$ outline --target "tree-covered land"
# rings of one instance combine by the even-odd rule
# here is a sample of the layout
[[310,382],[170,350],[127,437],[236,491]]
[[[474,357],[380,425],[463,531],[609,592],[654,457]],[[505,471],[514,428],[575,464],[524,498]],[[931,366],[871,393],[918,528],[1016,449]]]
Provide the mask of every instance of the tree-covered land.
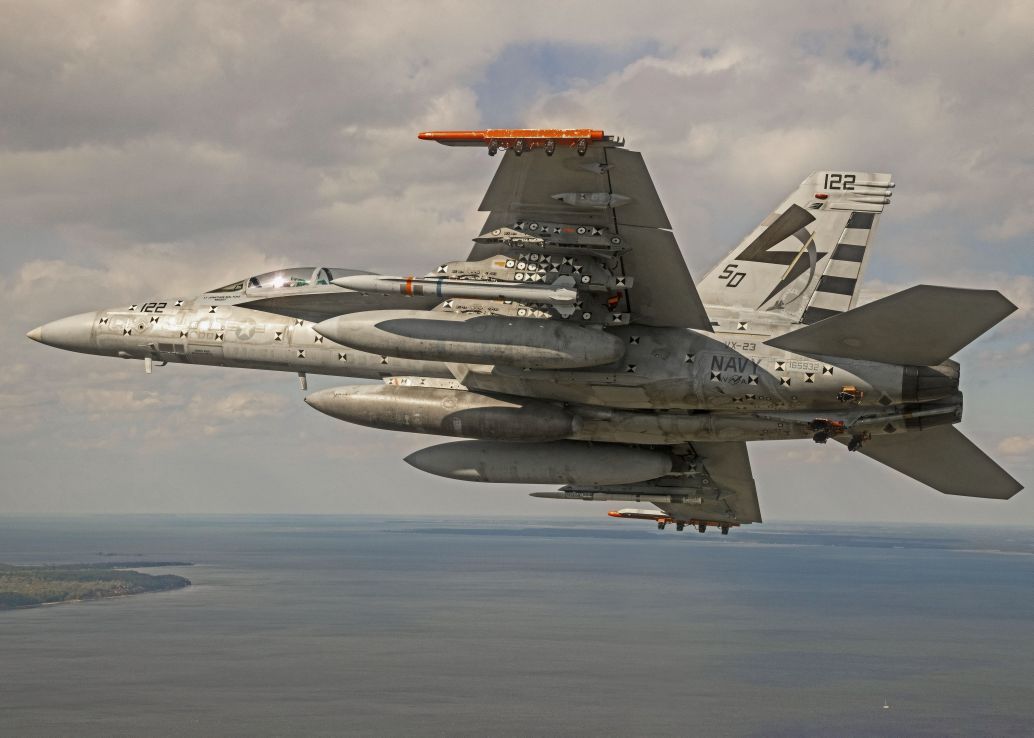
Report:
[[182,562],[108,562],[101,564],[86,564],[31,566],[15,566],[0,564],[0,610],[77,600],[85,600],[178,589],[191,585],[189,580],[180,576],[168,574],[154,575],[123,568],[124,566],[149,567],[177,565],[188,565]]

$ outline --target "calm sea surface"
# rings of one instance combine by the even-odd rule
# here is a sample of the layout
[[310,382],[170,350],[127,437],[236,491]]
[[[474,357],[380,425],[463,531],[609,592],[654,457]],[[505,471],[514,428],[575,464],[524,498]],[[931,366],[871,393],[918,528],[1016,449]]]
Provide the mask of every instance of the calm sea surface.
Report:
[[110,560],[188,560],[197,566],[168,569],[195,582],[181,591],[0,613],[0,735],[279,735],[296,734],[435,735],[1034,735],[1034,530],[767,525],[729,535],[659,532],[646,522],[610,521],[559,525],[531,520],[503,521],[316,517],[135,517],[7,519],[0,521],[0,562],[16,564]]

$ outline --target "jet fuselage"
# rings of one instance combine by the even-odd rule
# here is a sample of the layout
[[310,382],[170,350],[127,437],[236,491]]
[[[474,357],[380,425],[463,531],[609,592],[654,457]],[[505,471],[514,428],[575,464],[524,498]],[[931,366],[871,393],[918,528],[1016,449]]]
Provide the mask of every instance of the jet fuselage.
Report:
[[[529,370],[516,367],[461,365],[375,354],[336,344],[315,331],[313,322],[236,305],[215,303],[208,295],[189,300],[158,300],[78,315],[41,326],[30,336],[44,343],[79,352],[131,359],[363,378],[418,377],[441,381],[444,388],[458,380],[470,391],[546,401],[573,407],[579,423],[569,438],[630,443],[674,443],[693,440],[767,440],[809,437],[815,433],[814,421],[821,417],[876,434],[906,431],[922,416],[957,423],[961,413],[957,363],[949,362],[939,367],[910,367],[866,361],[803,356],[764,345],[774,326],[744,313],[724,322],[735,329],[723,332],[720,320],[714,333],[689,329],[624,326],[607,329],[625,344],[624,356],[613,364],[575,370]],[[328,390],[310,396],[309,403],[330,414],[348,418],[347,411],[336,412]],[[919,375],[928,377],[922,388],[916,383]]]

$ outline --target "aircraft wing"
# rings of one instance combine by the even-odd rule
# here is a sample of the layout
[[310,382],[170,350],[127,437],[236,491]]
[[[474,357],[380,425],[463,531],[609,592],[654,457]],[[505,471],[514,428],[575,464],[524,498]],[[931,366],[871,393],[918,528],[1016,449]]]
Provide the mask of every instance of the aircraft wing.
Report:
[[[543,147],[533,147],[519,155],[511,148],[507,149],[479,209],[490,213],[468,259],[478,261],[499,255],[500,249],[492,234],[506,232],[546,239],[540,248],[548,254],[555,245],[558,253],[569,256],[595,250],[599,258],[614,263],[614,275],[630,277],[631,286],[619,285],[609,297],[611,312],[627,316],[627,323],[711,330],[711,325],[641,154],[620,148],[621,142],[601,135],[581,154],[571,146],[558,146],[550,156]],[[420,134],[425,138],[456,144],[440,137],[448,132]]]
[[671,503],[655,502],[654,504],[677,521],[702,520],[717,522],[762,523],[756,488],[745,442],[697,442],[692,445],[698,456],[698,466],[702,467],[699,477],[701,504]]
[[757,494],[745,442],[695,442],[686,458],[687,475],[663,477],[631,484],[613,485],[569,485],[554,493],[533,493],[537,497],[567,499],[602,500],[625,500],[652,503],[677,521],[687,522],[692,521],[724,522],[745,524],[762,522]]

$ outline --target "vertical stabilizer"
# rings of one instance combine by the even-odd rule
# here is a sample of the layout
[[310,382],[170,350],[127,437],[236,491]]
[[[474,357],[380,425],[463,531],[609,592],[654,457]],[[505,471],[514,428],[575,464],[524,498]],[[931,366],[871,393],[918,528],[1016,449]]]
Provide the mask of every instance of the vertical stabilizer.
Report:
[[890,199],[894,185],[889,174],[876,173],[819,171],[813,173],[772,213],[702,280],[698,288],[705,305],[736,309],[780,312],[793,320],[809,323],[851,309],[857,302],[860,278],[868,258],[868,249],[881,212]]

